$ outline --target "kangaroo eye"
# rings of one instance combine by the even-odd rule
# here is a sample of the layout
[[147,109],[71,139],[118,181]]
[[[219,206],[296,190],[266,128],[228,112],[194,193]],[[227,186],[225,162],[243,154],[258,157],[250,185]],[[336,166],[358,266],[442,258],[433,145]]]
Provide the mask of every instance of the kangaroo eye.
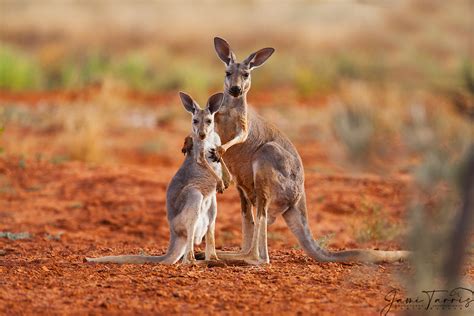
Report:
[[226,77],[229,77],[233,74],[231,72],[227,72],[225,73]]
[[211,119],[207,119],[206,122],[207,124],[211,124],[212,122],[212,120]]
[[249,77],[249,73],[243,73],[242,77],[243,75],[243,78],[247,79]]
[[193,119],[193,124],[197,124],[200,122],[196,119]]

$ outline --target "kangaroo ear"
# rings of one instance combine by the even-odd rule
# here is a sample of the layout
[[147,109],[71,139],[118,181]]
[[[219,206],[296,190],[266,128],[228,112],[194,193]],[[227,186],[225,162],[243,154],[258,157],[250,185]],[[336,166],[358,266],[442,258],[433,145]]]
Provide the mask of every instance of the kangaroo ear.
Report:
[[265,61],[274,53],[275,49],[273,48],[263,48],[258,51],[253,53],[246,59],[242,62],[248,65],[250,69],[253,69],[258,67],[264,64]]
[[222,104],[223,100],[223,93],[217,93],[213,95],[208,99],[207,107],[209,110],[211,114],[213,114],[217,112],[220,108]]
[[235,55],[231,50],[229,45],[224,39],[217,37],[214,38],[214,43],[215,49],[219,58],[228,66],[232,63],[234,63],[236,59]]
[[195,103],[193,99],[187,94],[183,92],[179,92],[179,95],[184,106],[187,111],[193,114],[195,113],[196,109]]

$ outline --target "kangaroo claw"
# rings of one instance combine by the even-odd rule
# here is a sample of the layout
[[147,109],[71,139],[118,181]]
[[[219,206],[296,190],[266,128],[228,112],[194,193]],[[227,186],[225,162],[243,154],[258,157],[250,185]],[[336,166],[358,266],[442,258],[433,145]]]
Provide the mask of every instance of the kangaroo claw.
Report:
[[209,152],[210,152],[209,158],[212,159],[213,162],[219,162],[220,160],[220,158],[217,153],[215,148],[211,148]]
[[217,192],[222,193],[224,192],[227,187],[225,185],[223,181],[221,181],[217,183],[217,187],[216,188]]
[[223,147],[219,146],[217,148],[213,148],[209,150],[210,154],[209,158],[210,158],[215,162],[220,162],[225,152],[225,150]]

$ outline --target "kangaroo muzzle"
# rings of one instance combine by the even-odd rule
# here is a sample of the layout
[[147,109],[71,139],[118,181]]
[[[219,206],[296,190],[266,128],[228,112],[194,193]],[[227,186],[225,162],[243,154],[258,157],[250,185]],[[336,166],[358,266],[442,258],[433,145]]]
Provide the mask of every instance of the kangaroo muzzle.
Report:
[[229,90],[229,94],[233,96],[233,97],[237,97],[241,95],[242,91],[242,89],[238,86],[232,86]]

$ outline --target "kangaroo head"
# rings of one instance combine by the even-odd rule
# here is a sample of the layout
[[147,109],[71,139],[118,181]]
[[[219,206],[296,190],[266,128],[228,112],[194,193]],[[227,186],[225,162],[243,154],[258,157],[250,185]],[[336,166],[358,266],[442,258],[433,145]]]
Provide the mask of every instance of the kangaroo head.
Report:
[[211,96],[208,100],[207,105],[205,109],[201,109],[199,105],[193,100],[191,96],[183,92],[179,92],[180,97],[183,104],[186,110],[192,114],[192,127],[193,137],[197,137],[201,140],[203,140],[210,134],[214,131],[214,115],[219,109],[222,103],[223,97],[223,93],[217,93]]
[[263,48],[251,54],[242,62],[237,62],[235,54],[231,50],[229,44],[223,39],[215,36],[214,41],[215,49],[219,58],[223,61],[226,67],[224,86],[224,92],[236,98],[241,96],[243,94],[247,93],[251,85],[251,78],[250,74],[252,70],[264,64],[265,61],[272,55],[275,50],[272,48]]

